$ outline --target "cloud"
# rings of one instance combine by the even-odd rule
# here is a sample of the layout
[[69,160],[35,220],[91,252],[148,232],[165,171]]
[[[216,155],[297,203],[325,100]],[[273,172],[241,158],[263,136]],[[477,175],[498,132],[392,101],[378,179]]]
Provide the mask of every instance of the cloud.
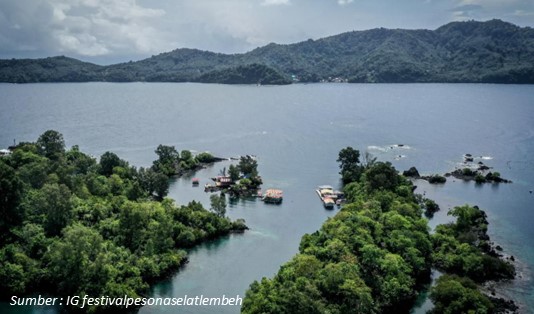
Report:
[[261,5],[266,6],[286,5],[289,5],[290,3],[290,1],[288,0],[264,0],[261,4]]
[[0,6],[0,11],[17,12],[9,16],[0,16],[0,26],[7,24],[10,32],[2,32],[0,39],[0,44],[25,43],[11,49],[44,49],[56,51],[65,54],[83,56],[97,56],[123,53],[133,48],[140,53],[156,52],[168,47],[163,33],[151,26],[152,21],[165,15],[165,11],[141,6],[133,0],[35,0],[19,0],[10,4],[3,2]]
[[517,10],[514,13],[515,16],[528,17],[534,16],[534,11]]
[[462,1],[459,5],[449,10],[453,12],[453,19],[456,20],[461,20],[472,19],[476,18],[477,13],[485,9],[482,5],[471,3],[475,1],[476,0],[470,0],[468,1]]
[[484,8],[480,5],[476,4],[466,4],[458,6],[457,6],[450,10],[453,11],[471,11],[480,10]]
[[241,53],[272,42],[284,44],[293,43],[311,38],[315,39],[352,30],[360,30],[378,27],[395,28],[436,28],[452,20],[478,19],[483,20],[498,18],[523,26],[533,26],[534,1],[530,0],[457,0],[442,1],[426,0],[402,1],[394,0],[372,1],[336,0],[255,0],[251,1],[235,0],[68,0],[0,0],[0,58],[44,57],[62,54],[97,63],[108,63],[139,59],[178,48],[194,48],[226,53]]
[[498,18],[519,24],[528,25],[532,25],[532,16],[528,14],[534,12],[534,2],[530,0],[457,0],[451,11],[453,20],[463,20],[468,19],[485,20]]

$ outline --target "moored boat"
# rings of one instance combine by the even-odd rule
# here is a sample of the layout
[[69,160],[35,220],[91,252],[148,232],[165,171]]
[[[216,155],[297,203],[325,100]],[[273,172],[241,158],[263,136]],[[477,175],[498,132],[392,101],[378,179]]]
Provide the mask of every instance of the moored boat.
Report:
[[328,197],[326,197],[323,199],[324,207],[328,209],[332,209],[334,207],[335,203],[335,202],[332,198]]
[[338,191],[334,191],[333,187],[328,185],[323,185],[318,187],[316,191],[323,204],[325,208],[329,209],[333,208],[336,203],[339,207],[340,206],[342,202],[344,196],[342,192]]
[[206,192],[213,192],[218,190],[218,187],[214,185],[207,183],[206,185],[205,183],[204,190]]
[[262,200],[266,203],[280,204],[282,202],[283,198],[283,191],[278,189],[270,189],[266,190],[262,198]]

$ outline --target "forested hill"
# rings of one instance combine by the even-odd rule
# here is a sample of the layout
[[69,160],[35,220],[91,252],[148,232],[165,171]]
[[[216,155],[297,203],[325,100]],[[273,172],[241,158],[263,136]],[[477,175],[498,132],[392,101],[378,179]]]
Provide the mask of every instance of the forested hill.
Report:
[[100,66],[64,57],[29,60],[0,60],[0,81],[21,83],[30,82],[99,81],[127,82],[132,81],[148,81],[195,82],[284,84],[294,82],[315,82],[326,80],[357,82],[455,82],[534,83],[534,28],[521,27],[499,20],[491,20],[484,22],[471,21],[449,23],[435,30],[376,29],[349,32],[325,38],[286,45],[270,44],[243,54],[223,54],[191,49],[179,49],[139,61],[105,66]]

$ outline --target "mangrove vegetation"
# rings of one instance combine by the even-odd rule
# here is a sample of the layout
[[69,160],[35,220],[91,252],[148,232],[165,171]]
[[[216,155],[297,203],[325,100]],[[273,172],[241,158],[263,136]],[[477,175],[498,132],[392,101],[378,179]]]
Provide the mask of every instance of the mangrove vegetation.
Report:
[[410,180],[403,176],[388,162],[359,163],[360,152],[350,147],[342,149],[338,159],[347,202],[333,218],[329,218],[318,231],[303,236],[299,248],[299,253],[283,266],[273,278],[264,278],[251,284],[243,303],[242,313],[408,313],[412,307],[418,294],[430,281],[431,268],[436,268],[446,273],[431,290],[431,298],[435,304],[434,313],[498,313],[503,303],[482,293],[479,285],[485,281],[514,278],[515,267],[493,250],[486,232],[488,224],[485,213],[476,207],[466,205],[454,209],[449,213],[455,217],[457,222],[439,226],[434,234],[430,234],[427,219],[423,217],[423,208],[432,213],[440,208],[434,202],[413,194],[414,187]]
[[[220,201],[209,211],[196,202],[178,206],[172,200],[165,197],[168,191],[168,178],[165,174],[173,171],[166,162],[168,157],[176,162],[178,153],[163,146],[158,147],[159,157],[154,168],[135,168],[111,152],[106,152],[98,160],[80,150],[77,145],[67,150],[61,133],[50,130],[41,135],[35,143],[22,143],[14,148],[12,154],[0,158],[0,295],[4,297],[44,291],[58,296],[81,295],[120,297],[146,296],[150,283],[173,272],[188,259],[185,249],[207,240],[247,228],[242,220],[233,222],[225,217],[225,205]],[[192,160],[207,160],[209,156],[199,155],[194,158],[182,151],[179,160],[180,164],[189,166]],[[92,311],[106,309],[90,307],[83,310]]]

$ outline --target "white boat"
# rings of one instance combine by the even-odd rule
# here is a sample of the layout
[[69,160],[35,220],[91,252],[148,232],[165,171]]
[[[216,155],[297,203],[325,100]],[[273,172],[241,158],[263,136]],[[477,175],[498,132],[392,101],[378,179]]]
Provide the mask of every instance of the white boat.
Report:
[[324,207],[328,209],[329,209],[333,208],[336,202],[335,199],[337,198],[337,194],[334,191],[332,186],[326,185],[321,185],[323,186],[319,186],[316,192],[323,203]]
[[335,203],[335,201],[331,198],[329,197],[325,197],[323,200],[324,206],[325,208],[330,209],[334,207]]

